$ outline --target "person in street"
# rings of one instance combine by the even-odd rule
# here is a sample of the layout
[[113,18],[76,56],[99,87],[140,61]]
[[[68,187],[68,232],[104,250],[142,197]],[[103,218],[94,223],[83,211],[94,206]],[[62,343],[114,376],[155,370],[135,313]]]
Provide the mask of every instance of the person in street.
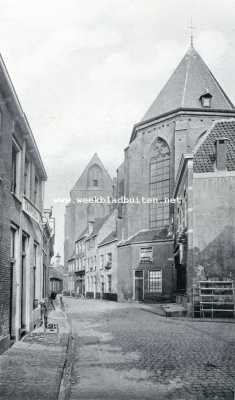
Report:
[[60,306],[62,310],[64,307],[63,298],[62,292],[58,294],[59,299],[60,301]]

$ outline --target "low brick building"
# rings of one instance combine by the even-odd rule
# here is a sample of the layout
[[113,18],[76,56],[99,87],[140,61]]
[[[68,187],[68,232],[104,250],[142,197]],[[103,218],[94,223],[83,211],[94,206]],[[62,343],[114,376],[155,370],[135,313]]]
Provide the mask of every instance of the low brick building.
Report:
[[174,254],[175,260],[178,301],[192,303],[192,287],[201,280],[210,279],[226,280],[231,279],[235,282],[235,119],[230,120],[221,120],[214,122],[210,128],[203,135],[192,153],[183,155],[181,161],[178,172],[174,194],[176,200],[175,207],[175,233]]

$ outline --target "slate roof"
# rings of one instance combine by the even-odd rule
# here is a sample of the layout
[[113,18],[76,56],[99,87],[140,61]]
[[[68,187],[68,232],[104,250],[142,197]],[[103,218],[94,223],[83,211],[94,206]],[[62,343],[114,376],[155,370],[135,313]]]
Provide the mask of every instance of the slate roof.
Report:
[[85,237],[88,232],[88,227],[86,227],[78,237],[76,241],[76,242],[80,240]]
[[193,169],[195,173],[199,173],[214,172],[215,154],[215,140],[224,137],[228,138],[227,147],[227,155],[226,166],[228,171],[235,171],[235,119],[229,119],[227,120],[221,120],[215,121],[210,129],[206,132],[204,137],[201,142],[199,142],[195,149],[194,154]]
[[68,261],[74,260],[75,258],[75,251],[74,249],[71,255],[68,259]]
[[106,235],[105,239],[98,244],[98,247],[100,247],[106,244],[108,244],[114,242],[116,239],[117,241],[117,236],[116,231],[111,232],[107,237]]
[[191,46],[180,63],[153,103],[143,117],[142,121],[150,120],[168,112],[181,108],[206,109],[203,108],[199,99],[203,93],[208,92],[212,95],[212,102],[211,109],[228,110],[234,110],[234,106],[213,75],[206,64],[196,50]]
[[88,240],[96,236],[106,220],[109,218],[109,215],[106,216],[102,218],[96,218],[94,221],[93,230],[91,234],[85,239]]
[[144,230],[140,231],[131,237],[126,240],[127,241],[120,242],[120,246],[125,245],[133,244],[134,243],[153,242],[153,241],[164,240],[170,239],[168,235],[168,228],[164,228],[160,230]]

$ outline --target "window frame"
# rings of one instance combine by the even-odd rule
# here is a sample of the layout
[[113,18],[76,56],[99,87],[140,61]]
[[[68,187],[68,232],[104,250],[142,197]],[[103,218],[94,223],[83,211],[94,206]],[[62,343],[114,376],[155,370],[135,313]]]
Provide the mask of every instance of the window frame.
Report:
[[162,269],[154,269],[148,271],[148,292],[151,293],[162,293]]
[[[147,261],[153,261],[153,246],[143,246],[139,248],[139,260],[140,262]],[[149,251],[150,249],[149,253],[152,253],[149,256],[149,257],[144,256],[141,254],[145,252],[143,251],[148,249]]]
[[[11,191],[15,196],[19,197],[20,195],[21,178],[20,174],[21,168],[21,158],[22,150],[18,143],[17,142],[13,136],[12,139],[12,155],[11,174]],[[15,152],[15,159],[14,157],[15,163],[13,160],[13,155]]]
[[[149,204],[149,225],[150,229],[156,229],[161,228],[168,227],[170,222],[170,209],[169,205],[170,191],[170,178],[171,174],[170,169],[170,150],[168,144],[162,139],[158,138],[155,148],[153,151],[153,155],[150,160],[149,167],[149,192],[150,198],[158,199]],[[167,150],[168,152],[162,153],[161,149]],[[165,202],[165,199],[168,199],[168,202]]]
[[33,247],[33,309],[37,308],[36,307],[36,301],[35,303],[36,297],[36,290],[37,270],[38,252],[38,243],[36,242],[34,242]]

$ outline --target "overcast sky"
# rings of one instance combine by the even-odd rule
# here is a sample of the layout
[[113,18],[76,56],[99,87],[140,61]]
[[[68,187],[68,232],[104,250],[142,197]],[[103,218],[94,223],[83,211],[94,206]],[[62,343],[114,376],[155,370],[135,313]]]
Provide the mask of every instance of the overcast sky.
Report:
[[125,0],[17,0],[0,0],[0,50],[35,136],[48,174],[48,181],[46,189],[46,206],[53,205],[56,217],[57,235],[55,250],[63,254],[63,230],[64,206],[53,203],[54,198],[67,197],[72,187],[93,154],[96,151],[112,176],[123,159],[123,149],[127,146],[133,125],[140,120],[188,48],[190,33],[189,27],[191,16],[195,27],[195,46],[232,100],[235,101],[235,0],[229,0]]

